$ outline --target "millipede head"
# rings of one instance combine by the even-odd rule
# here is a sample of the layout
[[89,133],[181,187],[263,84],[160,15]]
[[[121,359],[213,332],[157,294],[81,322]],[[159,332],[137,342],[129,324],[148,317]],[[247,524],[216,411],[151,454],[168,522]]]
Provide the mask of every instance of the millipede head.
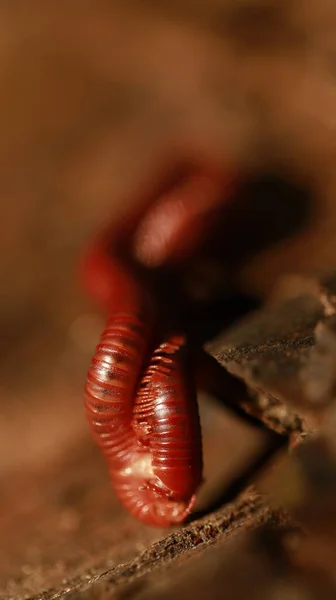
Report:
[[143,522],[156,527],[164,528],[169,527],[183,523],[187,517],[188,517],[195,505],[196,499],[196,495],[193,495],[188,502],[179,502],[163,498],[157,498],[156,501],[152,501],[148,508],[148,512],[143,510],[138,516]]

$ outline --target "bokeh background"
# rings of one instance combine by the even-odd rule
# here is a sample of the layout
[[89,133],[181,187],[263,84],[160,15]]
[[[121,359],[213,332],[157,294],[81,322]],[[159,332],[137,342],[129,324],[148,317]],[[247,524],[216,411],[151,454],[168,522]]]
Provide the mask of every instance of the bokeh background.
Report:
[[[85,296],[78,281],[78,262],[87,242],[108,222],[120,219],[137,201],[138,193],[175,148],[186,147],[222,162],[224,170],[234,168],[246,182],[265,182],[235,206],[230,224],[223,233],[228,243],[220,258],[226,290],[231,287],[261,302],[269,296],[281,273],[313,274],[332,271],[336,265],[336,178],[334,166],[336,155],[336,9],[333,0],[289,2],[235,0],[127,1],[4,1],[0,2],[0,414],[0,595],[16,598],[33,594],[103,570],[142,551],[161,534],[134,523],[117,504],[110,489],[104,465],[90,439],[84,418],[81,397],[86,370],[104,318]],[[264,438],[231,418],[210,399],[202,407],[209,488],[204,496],[235,471],[247,452],[254,452]]]

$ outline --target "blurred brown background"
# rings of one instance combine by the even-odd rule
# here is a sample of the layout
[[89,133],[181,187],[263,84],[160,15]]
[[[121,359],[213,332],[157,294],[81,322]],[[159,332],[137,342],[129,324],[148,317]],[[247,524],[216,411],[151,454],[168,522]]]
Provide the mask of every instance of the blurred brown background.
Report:
[[[103,321],[81,291],[77,279],[77,261],[86,243],[108,219],[119,218],[136,199],[139,190],[174,146],[184,145],[221,159],[225,167],[234,163],[245,178],[269,170],[311,192],[313,198],[303,229],[251,258],[241,232],[246,230],[246,215],[241,207],[238,222],[244,225],[231,233],[238,245],[246,246],[245,257],[234,277],[240,290],[264,299],[280,275],[289,271],[307,274],[332,270],[336,265],[336,179],[334,165],[336,153],[336,6],[333,0],[294,2],[235,0],[190,0],[153,2],[64,0],[59,2],[6,0],[0,2],[0,281],[0,508],[0,588],[7,597],[33,594],[89,572],[99,563],[102,570],[141,551],[160,534],[133,524],[114,501],[103,465],[89,438],[80,400],[87,366]],[[210,404],[204,417],[209,469],[217,472],[223,462],[213,457],[233,452],[239,438],[242,451],[262,442],[251,433],[233,431],[225,418],[220,430],[217,409]],[[260,237],[269,224],[261,218],[254,228],[260,227]],[[281,205],[270,190],[268,205]]]

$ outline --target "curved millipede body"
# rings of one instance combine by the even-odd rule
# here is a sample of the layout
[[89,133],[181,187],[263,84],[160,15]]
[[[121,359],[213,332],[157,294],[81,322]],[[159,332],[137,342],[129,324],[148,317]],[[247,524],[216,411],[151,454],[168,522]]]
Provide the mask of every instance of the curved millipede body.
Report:
[[121,502],[136,517],[147,524],[164,527],[182,522],[190,512],[195,502],[195,491],[202,479],[202,451],[200,427],[195,387],[190,380],[186,342],[184,335],[170,335],[152,352],[153,329],[155,322],[151,303],[143,289],[119,262],[110,262],[108,273],[114,292],[113,308],[93,358],[88,375],[85,391],[85,406],[93,437],[106,458],[113,486]]
[[231,181],[220,172],[210,168],[195,169],[185,177],[165,186],[146,203],[146,208],[108,233],[104,242],[96,244],[87,256],[82,273],[87,290],[110,315],[93,359],[86,383],[85,404],[88,418],[94,438],[105,456],[115,491],[123,504],[134,516],[148,524],[164,527],[182,522],[190,512],[195,502],[195,492],[202,480],[202,445],[195,385],[190,379],[192,371],[189,367],[186,340],[183,335],[167,334],[155,348],[154,340],[156,331],[164,329],[159,321],[155,303],[145,284],[136,279],[132,269],[119,259],[119,251],[121,247],[134,253],[140,263],[151,266],[177,260],[188,255],[202,236],[208,222],[205,218],[208,212],[214,215],[216,207],[230,196]]

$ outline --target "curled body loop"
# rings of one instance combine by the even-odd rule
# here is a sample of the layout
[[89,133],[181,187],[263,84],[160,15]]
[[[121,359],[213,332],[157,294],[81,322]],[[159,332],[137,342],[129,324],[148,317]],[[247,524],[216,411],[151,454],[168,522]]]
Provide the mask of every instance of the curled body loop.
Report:
[[168,334],[155,344],[155,334],[159,320],[154,298],[141,278],[136,279],[134,269],[121,260],[121,254],[131,249],[138,265],[147,268],[167,264],[177,264],[189,255],[204,236],[210,223],[216,220],[216,209],[229,199],[234,178],[223,174],[221,169],[208,164],[198,167],[185,160],[185,167],[174,169],[162,179],[156,190],[151,189],[137,212],[107,233],[102,243],[96,244],[87,256],[82,272],[86,287],[95,300],[108,311],[109,316],[90,368],[85,390],[85,407],[93,436],[105,456],[115,491],[123,504],[135,517],[149,524],[163,527],[182,522],[190,512],[195,502],[195,492],[202,480],[202,445],[195,386],[188,363],[186,338],[182,335]]
[[108,278],[113,284],[114,292],[103,289],[104,303],[112,308],[89,370],[85,390],[85,407],[92,434],[106,459],[112,483],[116,493],[122,503],[133,516],[150,525],[165,527],[180,523],[188,516],[195,503],[195,492],[202,479],[202,447],[196,393],[188,363],[186,340],[183,335],[170,335],[153,351],[153,342],[156,313],[154,304],[148,293],[117,260],[109,264]]

